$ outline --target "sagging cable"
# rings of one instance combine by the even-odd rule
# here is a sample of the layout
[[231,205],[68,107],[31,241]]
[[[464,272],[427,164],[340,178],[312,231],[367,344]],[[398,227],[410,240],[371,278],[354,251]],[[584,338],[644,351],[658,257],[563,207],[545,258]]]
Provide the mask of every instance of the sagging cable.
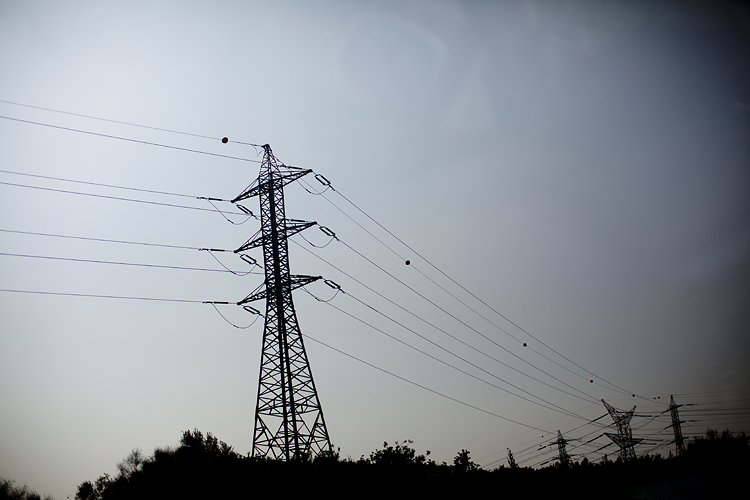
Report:
[[260,274],[251,270],[246,272],[240,272],[234,271],[226,266],[218,257],[213,254],[213,252],[230,252],[229,250],[219,249],[214,249],[202,248],[198,251],[205,251],[212,257],[226,270],[234,275],[239,276],[246,276],[250,274]]
[[315,295],[305,288],[302,290],[307,293],[317,301],[319,302],[328,303],[332,301],[339,293],[345,293],[338,284],[330,280],[324,280],[324,283],[335,290],[334,295],[330,298],[326,300],[319,297]]
[[228,218],[222,210],[218,208],[210,198],[201,198],[208,202],[209,204],[229,222],[234,225],[239,225],[243,224],[252,217],[257,218],[252,212],[239,205],[237,205],[239,209],[248,214],[247,218],[241,222],[235,222]]
[[322,225],[318,225],[320,230],[326,235],[330,237],[329,241],[323,245],[317,245],[311,242],[311,241],[304,237],[304,235],[300,234],[300,237],[306,241],[307,243],[316,248],[326,248],[333,240],[339,241],[335,233],[328,228]]
[[217,304],[222,305],[228,305],[232,303],[227,302],[211,301],[207,301],[203,303],[209,304],[213,307],[216,312],[229,324],[235,328],[240,329],[245,329],[249,328],[254,325],[257,320],[259,316],[254,319],[251,323],[245,326],[240,326],[233,323],[226,318],[219,310],[216,306]]
[[313,190],[312,186],[306,185],[304,181],[300,180],[300,186],[306,191],[310,194],[318,196],[323,194],[329,189],[333,189],[330,182],[325,177],[320,174],[315,174],[315,178],[325,187],[322,191],[317,191]]

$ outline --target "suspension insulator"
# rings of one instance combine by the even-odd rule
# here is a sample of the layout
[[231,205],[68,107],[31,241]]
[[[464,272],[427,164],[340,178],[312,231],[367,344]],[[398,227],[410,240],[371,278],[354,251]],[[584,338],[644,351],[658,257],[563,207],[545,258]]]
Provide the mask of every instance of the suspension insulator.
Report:
[[325,281],[324,279],[324,283],[333,289],[339,290],[341,289],[340,285],[339,285],[331,280],[326,279]]
[[261,315],[260,311],[259,311],[251,306],[245,305],[247,306],[243,306],[243,309],[252,314],[257,315]]
[[245,254],[241,254],[240,257],[242,260],[252,265],[258,265],[258,263],[256,259],[250,256]]
[[330,186],[331,183],[322,175],[320,174],[315,174],[315,178],[322,184],[325,186]]
[[335,238],[336,238],[336,236],[334,232],[328,228],[324,226],[319,226],[319,229],[325,234],[330,237]]

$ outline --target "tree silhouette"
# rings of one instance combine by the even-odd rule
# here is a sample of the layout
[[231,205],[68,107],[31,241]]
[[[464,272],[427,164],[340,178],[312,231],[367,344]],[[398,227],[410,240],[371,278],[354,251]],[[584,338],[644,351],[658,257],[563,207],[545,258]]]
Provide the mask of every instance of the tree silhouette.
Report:
[[519,467],[518,466],[515,460],[512,452],[510,448],[507,448],[507,450],[508,458],[507,458],[509,466],[511,469],[515,469]]
[[141,470],[147,459],[143,454],[139,448],[134,448],[127,457],[117,464],[117,468],[120,476],[124,477],[129,479],[132,475]]
[[453,459],[454,468],[456,472],[463,473],[474,471],[479,469],[479,466],[471,460],[470,456],[470,452],[468,450],[462,449]]
[[426,456],[430,454],[428,450],[425,455],[416,455],[415,451],[411,446],[414,442],[410,440],[406,440],[400,443],[396,441],[393,446],[389,446],[387,442],[384,441],[383,448],[370,453],[369,462],[378,466],[397,467],[403,467],[415,464],[424,464],[428,462]]
[[[27,485],[20,487],[15,486],[13,481],[0,478],[0,500],[41,500],[40,495],[33,490],[29,489]],[[51,496],[48,495],[43,498],[46,500],[52,500]]]

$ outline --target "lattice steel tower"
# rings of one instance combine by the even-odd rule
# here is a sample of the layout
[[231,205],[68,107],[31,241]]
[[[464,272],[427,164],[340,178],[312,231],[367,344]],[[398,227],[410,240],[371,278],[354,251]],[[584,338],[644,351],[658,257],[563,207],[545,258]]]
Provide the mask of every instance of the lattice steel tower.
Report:
[[623,461],[637,458],[634,449],[634,445],[642,441],[642,439],[632,438],[632,431],[630,427],[630,422],[634,416],[635,406],[630,411],[624,411],[618,410],[607,403],[602,398],[602,402],[605,406],[613,420],[617,428],[617,434],[605,433],[620,449],[619,455]]
[[684,443],[681,431],[681,423],[686,422],[680,420],[678,409],[681,405],[676,404],[672,394],[670,397],[670,403],[669,410],[671,415],[672,423],[669,427],[673,427],[676,447],[676,455],[678,456],[684,453],[685,451]]
[[239,253],[262,246],[264,255],[265,283],[237,304],[242,305],[257,300],[266,299],[266,310],[254,428],[252,455],[289,460],[304,458],[332,448],[292,300],[292,290],[320,279],[320,277],[290,274],[287,238],[316,223],[285,218],[283,187],[312,171],[284,165],[275,158],[269,145],[263,145],[264,155],[258,179],[231,202],[235,203],[257,195],[260,200],[261,227],[260,236],[252,238],[234,252]]
[[557,440],[550,443],[550,445],[557,445],[558,449],[558,459],[561,464],[568,465],[570,462],[570,457],[566,450],[566,445],[569,441],[565,440],[562,435],[560,430],[558,430],[558,436]]

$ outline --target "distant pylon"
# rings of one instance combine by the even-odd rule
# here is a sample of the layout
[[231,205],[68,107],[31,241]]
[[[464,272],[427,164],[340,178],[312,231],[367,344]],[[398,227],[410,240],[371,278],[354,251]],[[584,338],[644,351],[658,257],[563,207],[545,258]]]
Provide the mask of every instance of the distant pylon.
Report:
[[265,286],[244,298],[239,305],[262,299],[267,300],[254,428],[252,455],[281,459],[303,459],[332,449],[321,406],[313,379],[292,299],[292,290],[317,280],[321,277],[290,274],[287,238],[316,223],[285,218],[283,187],[312,171],[284,165],[275,158],[269,145],[263,145],[264,155],[258,179],[231,202],[237,202],[255,196],[260,198],[261,235],[244,243],[235,253],[262,246],[264,256]]
[[619,454],[621,459],[624,461],[635,459],[636,455],[634,449],[634,445],[642,441],[642,439],[633,439],[630,424],[635,410],[635,406],[630,411],[624,411],[618,410],[610,405],[602,399],[602,402],[605,406],[613,420],[617,428],[617,434],[605,433],[620,449]]
[[670,403],[669,410],[671,415],[672,423],[669,427],[673,427],[674,435],[675,437],[676,453],[677,457],[685,452],[684,442],[681,431],[681,424],[686,421],[680,421],[678,410],[682,405],[676,405],[673,395],[670,395]]
[[557,440],[550,443],[552,445],[557,445],[558,449],[558,457],[559,463],[566,465],[570,463],[570,457],[566,450],[566,445],[568,441],[564,439],[562,435],[560,430],[558,430],[558,436]]

